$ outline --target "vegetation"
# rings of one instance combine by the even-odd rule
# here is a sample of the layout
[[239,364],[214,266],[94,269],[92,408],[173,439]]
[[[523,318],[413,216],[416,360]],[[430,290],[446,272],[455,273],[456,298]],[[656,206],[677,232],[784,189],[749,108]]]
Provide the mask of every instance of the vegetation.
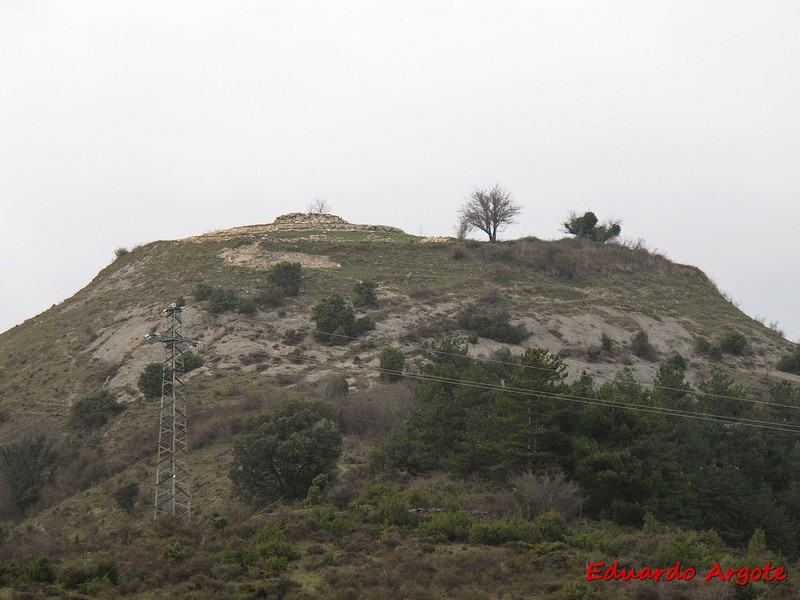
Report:
[[747,338],[741,333],[734,331],[728,331],[714,343],[710,342],[706,337],[702,336],[698,337],[695,341],[695,349],[698,354],[704,355],[714,360],[720,360],[724,353],[740,356],[745,353],[747,344]]
[[[154,242],[109,265],[84,292],[0,337],[0,434],[9,446],[46,428],[54,453],[35,501],[24,509],[14,505],[14,492],[4,485],[0,556],[0,594],[29,597],[320,598],[605,598],[798,598],[798,494],[796,432],[800,393],[790,377],[775,380],[760,368],[786,352],[786,342],[737,311],[697,269],[672,263],[638,243],[599,244],[579,239],[425,243],[402,233],[322,230],[206,236],[199,242]],[[150,350],[118,343],[145,325],[126,316],[140,314],[157,299],[204,289],[237,290],[239,304],[219,318],[189,312],[186,334],[209,341],[204,370],[189,379],[193,523],[153,518],[133,483],[150,481],[155,438],[153,404],[133,401],[111,428],[74,430],[66,419],[25,414],[45,399],[79,399],[108,382],[120,399],[133,400],[138,372],[130,373],[129,364],[145,365]],[[335,464],[286,494],[269,485],[260,421],[275,415],[277,406],[306,396],[331,398],[328,418],[340,427],[341,451]],[[614,378],[566,373],[559,354],[497,345],[465,328],[478,345],[468,350],[494,360],[470,357],[463,338],[430,339],[453,330],[471,301],[475,316],[506,312],[505,323],[534,323],[536,335],[579,366],[594,349],[603,372],[631,363],[630,336],[643,326],[663,355]],[[661,587],[643,582],[586,582],[586,560],[669,566],[678,560],[699,570],[718,560],[725,566],[784,564],[791,573],[784,585],[692,581]],[[343,346],[321,347],[307,336],[312,308],[337,290],[353,299],[352,282],[378,280],[385,295],[369,316],[382,322],[379,333]],[[265,277],[263,264],[228,263],[224,251],[255,243],[272,255],[307,255],[310,264],[337,263],[338,269],[303,267],[302,292],[291,300]],[[704,334],[719,351],[726,331],[746,337],[743,357],[714,370],[708,354],[693,355],[689,371],[675,342]],[[236,446],[258,465],[250,472],[255,500],[248,500],[219,469],[230,464]],[[384,348],[402,349],[411,378],[403,385],[391,385],[376,368]],[[272,436],[273,442],[295,440],[282,456],[293,459],[313,445],[304,433]],[[760,430],[735,419],[780,424],[778,430]],[[706,412],[711,420],[687,419],[669,411]],[[161,364],[156,362],[156,397],[160,394]]]
[[299,293],[302,276],[300,263],[284,261],[271,266],[268,272],[268,281],[282,290],[285,296],[295,296]]
[[656,351],[650,342],[647,333],[640,329],[632,338],[630,344],[630,349],[633,354],[640,358],[650,361],[656,360]]
[[306,209],[309,214],[321,215],[330,213],[330,208],[329,204],[326,199],[321,199],[317,198],[312,202],[308,205]]
[[146,398],[151,399],[161,396],[162,391],[163,372],[164,366],[162,362],[152,362],[147,365],[138,378],[138,388]]
[[321,401],[303,400],[291,400],[283,403],[272,412],[260,418],[253,426],[250,432],[235,443],[233,462],[230,472],[230,478],[241,497],[254,505],[262,506],[282,498],[301,498],[306,495],[315,477],[332,470],[341,452],[342,436],[331,409]]
[[497,183],[485,189],[476,188],[462,207],[460,211],[459,228],[465,232],[459,234],[461,240],[469,229],[477,229],[487,234],[491,243],[497,242],[497,233],[515,222],[516,217],[522,212],[522,207],[515,202],[512,195]]
[[187,351],[182,354],[182,362],[181,366],[184,373],[187,373],[203,366],[204,362],[202,358],[198,355],[191,351]]
[[719,345],[722,351],[738,356],[743,354],[747,344],[747,338],[739,332],[731,331],[723,335],[720,341]]
[[[410,415],[404,427],[388,437],[374,465],[388,473],[423,474],[445,469],[456,477],[480,475],[500,482],[514,472],[526,516],[550,507],[536,505],[536,495],[519,483],[523,477],[544,488],[545,480],[536,480],[557,466],[587,497],[583,513],[597,519],[606,518],[621,524],[641,525],[647,511],[666,521],[700,529],[715,529],[727,543],[743,545],[757,526],[763,528],[774,547],[792,557],[799,552],[800,519],[793,515],[794,497],[787,486],[786,470],[794,471],[793,461],[774,463],[772,457],[793,455],[793,436],[768,433],[759,428],[710,426],[703,421],[683,420],[679,429],[666,417],[624,409],[644,405],[651,411],[689,410],[745,418],[800,421],[799,416],[784,408],[767,409],[736,400],[746,394],[720,369],[700,383],[696,401],[690,400],[691,389],[683,380],[683,372],[671,366],[663,365],[653,391],[642,388],[623,373],[615,382],[595,388],[584,378],[567,385],[565,369],[559,358],[545,350],[528,350],[498,371],[481,362],[467,359],[465,342],[450,339],[434,347],[422,372],[430,377],[417,388],[418,410]],[[578,490],[568,491],[563,478],[555,486],[577,501]],[[585,399],[583,404],[570,405],[563,398]],[[720,457],[710,463],[699,458],[713,455]],[[703,510],[722,503],[723,510]],[[495,539],[486,532],[481,540]]]
[[376,291],[379,283],[372,281],[362,281],[356,283],[353,288],[354,298],[353,305],[357,307],[376,307],[378,303]]
[[333,345],[342,345],[346,344],[359,333],[352,307],[347,304],[341,296],[333,295],[322,300],[313,307],[311,318],[316,327],[314,334],[315,338],[322,342]]
[[402,377],[403,370],[405,365],[405,356],[400,349],[390,347],[386,347],[381,351],[379,364],[380,376],[381,379],[388,382],[394,382],[399,381]]
[[325,386],[324,396],[329,399],[348,395],[349,390],[349,385],[346,377],[342,375],[335,375],[329,379]]
[[564,224],[564,231],[579,238],[585,238],[600,243],[604,243],[619,236],[621,232],[621,221],[611,221],[598,226],[598,219],[593,212],[587,212],[582,216],[578,216],[573,212]]
[[510,317],[508,313],[504,311],[488,312],[473,305],[466,308],[458,315],[457,322],[460,328],[470,331],[477,336],[488,338],[504,343],[517,344],[529,336],[524,325],[512,326],[509,321]]
[[140,491],[140,487],[137,481],[133,480],[126,480],[114,491],[114,498],[118,506],[123,510],[129,514],[132,514],[139,496]]
[[795,374],[800,376],[800,347],[796,347],[794,351],[781,357],[777,364],[777,368],[782,371]]
[[116,399],[110,391],[106,389],[102,389],[82,397],[74,403],[71,409],[71,423],[76,427],[80,429],[90,429],[100,427],[106,424],[110,415],[115,415],[124,410],[124,407],[118,403]]
[[34,504],[38,501],[45,484],[52,480],[56,463],[58,456],[54,449],[54,442],[43,435],[32,437],[27,437],[0,447],[0,467],[2,471],[7,496],[6,500],[19,514],[24,513]]

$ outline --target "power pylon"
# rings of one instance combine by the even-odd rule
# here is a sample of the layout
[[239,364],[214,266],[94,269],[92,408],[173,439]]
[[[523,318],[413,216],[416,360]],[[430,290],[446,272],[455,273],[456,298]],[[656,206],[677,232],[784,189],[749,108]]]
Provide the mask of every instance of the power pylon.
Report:
[[184,353],[189,348],[195,347],[199,344],[182,336],[182,314],[186,307],[173,304],[162,312],[170,319],[168,329],[163,333],[148,334],[145,338],[160,341],[165,345],[165,358],[163,364],[158,450],[156,472],[154,515],[163,514],[176,515],[187,520],[191,517],[188,459],[187,418],[185,387],[182,378],[184,371]]

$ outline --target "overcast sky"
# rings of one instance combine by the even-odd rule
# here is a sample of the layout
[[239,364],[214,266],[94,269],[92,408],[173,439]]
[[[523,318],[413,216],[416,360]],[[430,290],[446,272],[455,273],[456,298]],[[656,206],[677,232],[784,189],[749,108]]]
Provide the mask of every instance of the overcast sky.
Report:
[[641,238],[676,261],[698,265],[749,314],[778,322],[792,341],[800,339],[798,236],[800,211],[800,4],[795,0],[672,0],[296,1],[58,1],[0,0],[0,332],[73,295],[114,258],[113,249],[161,239],[174,239],[234,226],[270,222],[281,213],[301,211],[316,198],[326,198],[335,213],[352,222],[395,225],[413,234],[452,235],[458,207],[473,188],[501,182],[525,208],[519,223],[500,237],[561,238],[560,225],[572,210],[623,220],[623,237]]

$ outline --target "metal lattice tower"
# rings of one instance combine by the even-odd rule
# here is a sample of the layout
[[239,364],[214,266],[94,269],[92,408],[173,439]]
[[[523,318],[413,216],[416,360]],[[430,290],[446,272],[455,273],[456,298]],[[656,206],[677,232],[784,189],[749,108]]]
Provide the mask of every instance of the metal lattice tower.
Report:
[[164,343],[166,352],[162,370],[162,388],[156,473],[154,515],[165,514],[176,515],[187,520],[191,517],[188,459],[187,426],[188,422],[186,402],[185,387],[181,378],[184,372],[184,354],[186,350],[198,344],[182,336],[182,315],[185,307],[174,304],[163,311],[169,320],[167,332],[147,335],[145,339],[154,339]]

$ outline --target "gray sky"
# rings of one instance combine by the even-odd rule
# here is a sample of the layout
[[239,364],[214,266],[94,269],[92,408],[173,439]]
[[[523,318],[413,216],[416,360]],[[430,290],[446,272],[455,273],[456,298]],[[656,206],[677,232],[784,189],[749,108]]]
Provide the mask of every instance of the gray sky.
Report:
[[0,281],[0,332],[72,295],[113,259],[114,248],[270,221],[283,212],[301,211],[316,198],[326,198],[336,214],[352,222],[390,224],[415,234],[452,235],[457,208],[474,187],[501,182],[525,208],[519,223],[502,237],[561,238],[560,225],[571,210],[623,219],[623,236],[641,238],[676,261],[698,265],[749,314],[778,322],[791,340],[799,340],[797,233],[800,222],[800,6],[795,0],[460,1],[89,1],[1,0],[0,5]]

